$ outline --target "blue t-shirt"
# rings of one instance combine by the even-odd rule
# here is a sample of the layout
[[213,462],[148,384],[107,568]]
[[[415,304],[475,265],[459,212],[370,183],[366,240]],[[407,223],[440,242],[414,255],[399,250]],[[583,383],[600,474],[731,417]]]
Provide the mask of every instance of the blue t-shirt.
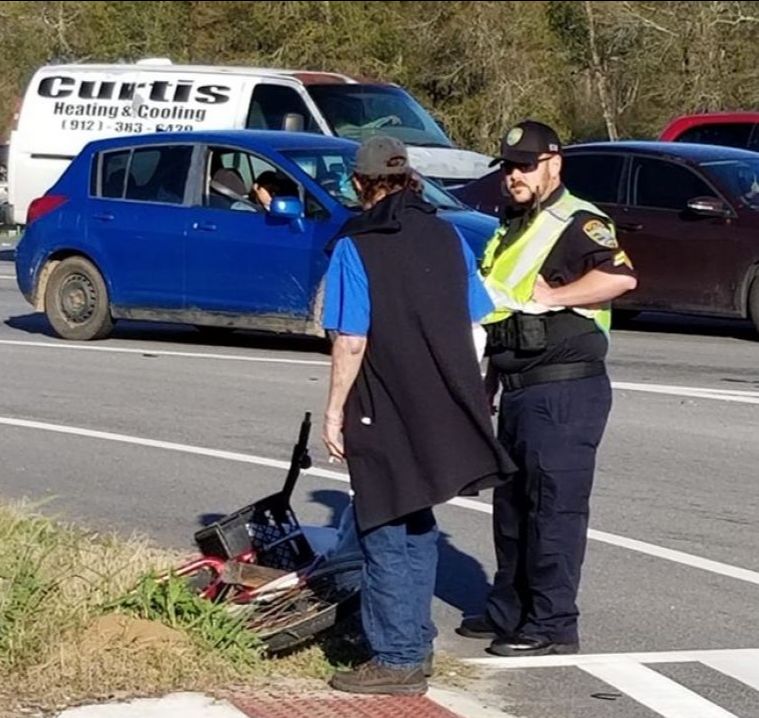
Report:
[[[358,336],[367,336],[370,325],[371,308],[367,275],[354,243],[348,236],[337,241],[326,275],[323,323],[325,329]],[[479,321],[493,310],[494,306],[479,276],[474,255],[459,231],[456,230],[461,242],[468,272],[469,289],[468,293],[470,314],[472,322]]]

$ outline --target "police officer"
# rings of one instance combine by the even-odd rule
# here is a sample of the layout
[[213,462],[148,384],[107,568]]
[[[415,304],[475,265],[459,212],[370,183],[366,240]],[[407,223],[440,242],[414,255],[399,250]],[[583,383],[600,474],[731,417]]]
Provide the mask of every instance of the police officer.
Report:
[[596,455],[611,409],[611,388],[604,364],[609,342],[611,300],[635,288],[637,281],[630,259],[618,245],[612,220],[597,207],[574,196],[561,182],[562,156],[560,139],[552,128],[537,121],[525,121],[510,129],[501,142],[501,155],[490,164],[501,163],[504,185],[514,203],[485,250],[480,269],[496,309],[482,321],[488,331],[488,392],[493,399],[501,387],[498,437],[520,468],[517,480],[494,490],[493,523],[497,570],[484,615],[465,618],[456,632],[467,637],[492,639],[488,652],[504,656],[574,653],[579,650],[577,594],[584,555]]

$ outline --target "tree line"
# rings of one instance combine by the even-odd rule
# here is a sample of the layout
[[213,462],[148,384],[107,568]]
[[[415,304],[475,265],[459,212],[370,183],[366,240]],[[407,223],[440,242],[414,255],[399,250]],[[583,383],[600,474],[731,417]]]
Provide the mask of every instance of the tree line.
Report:
[[147,57],[169,57],[175,62],[258,65],[342,72],[402,84],[443,122],[457,144],[492,154],[506,126],[528,115],[554,124],[566,141],[656,137],[667,122],[679,114],[701,111],[752,109],[759,103],[759,75],[755,54],[759,32],[759,2],[692,1],[688,2],[541,1],[491,2],[372,2],[323,0],[278,2],[239,1],[67,2],[0,2],[0,138],[7,137],[17,103],[36,68],[49,62],[128,62]]

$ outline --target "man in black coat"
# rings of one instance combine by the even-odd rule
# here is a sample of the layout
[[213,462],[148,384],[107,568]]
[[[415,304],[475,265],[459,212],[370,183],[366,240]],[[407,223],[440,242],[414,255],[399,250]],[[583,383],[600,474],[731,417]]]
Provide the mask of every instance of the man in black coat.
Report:
[[427,687],[424,665],[430,657],[436,630],[430,616],[437,564],[437,527],[432,508],[462,493],[470,493],[502,483],[516,467],[496,439],[475,345],[475,326],[493,307],[479,277],[474,257],[455,227],[438,217],[418,191],[404,145],[394,138],[375,136],[363,144],[357,153],[353,182],[364,211],[346,223],[334,248],[326,278],[324,328],[336,333],[332,355],[331,386],[325,414],[323,437],[332,459],[346,459],[351,476],[357,530],[365,562],[362,586],[362,624],[374,657],[354,671],[337,674],[331,683],[336,689],[361,693],[424,693]]

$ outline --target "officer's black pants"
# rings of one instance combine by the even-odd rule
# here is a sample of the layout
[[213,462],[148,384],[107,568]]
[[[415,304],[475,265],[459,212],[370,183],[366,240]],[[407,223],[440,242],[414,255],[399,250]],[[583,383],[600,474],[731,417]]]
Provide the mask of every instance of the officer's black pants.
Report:
[[611,387],[607,375],[541,384],[501,394],[498,436],[521,468],[514,482],[495,491],[493,502],[494,535],[498,568],[487,606],[487,615],[505,637],[513,634],[562,642],[578,641],[578,610],[576,602],[586,545],[590,497],[596,461],[596,451],[604,432],[611,406]]

